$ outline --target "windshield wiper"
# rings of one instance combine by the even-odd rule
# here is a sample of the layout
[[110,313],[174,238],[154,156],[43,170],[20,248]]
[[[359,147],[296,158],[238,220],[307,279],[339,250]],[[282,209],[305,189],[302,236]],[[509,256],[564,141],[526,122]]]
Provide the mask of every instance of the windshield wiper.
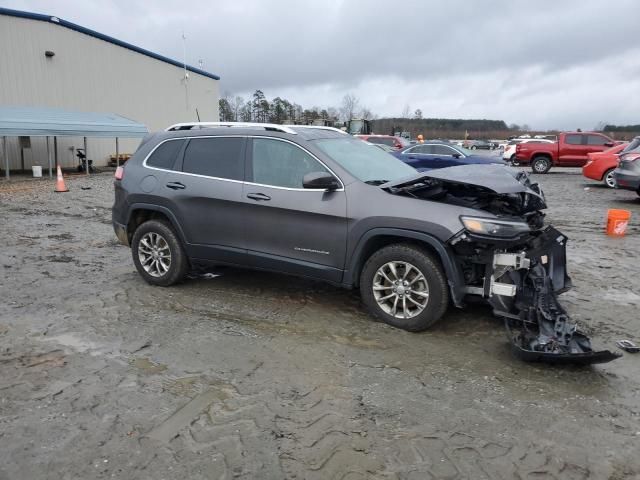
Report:
[[367,184],[377,186],[390,182],[387,180],[369,180],[364,182]]

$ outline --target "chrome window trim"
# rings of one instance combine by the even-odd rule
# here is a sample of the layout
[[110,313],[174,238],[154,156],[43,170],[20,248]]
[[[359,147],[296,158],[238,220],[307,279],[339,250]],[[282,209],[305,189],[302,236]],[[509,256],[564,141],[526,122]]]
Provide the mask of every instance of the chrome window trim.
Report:
[[146,156],[142,163],[143,168],[176,174],[236,183],[293,191],[316,192],[320,191],[325,193],[326,189],[311,189],[283,187],[231,179],[204,175],[181,171],[160,168],[147,165],[147,161],[155,151],[158,148],[163,144],[170,141],[187,140],[201,138],[243,138],[248,139],[259,138],[263,138],[287,142],[303,150],[322,165],[333,175],[340,181],[341,188],[331,191],[338,192],[345,192],[344,183],[336,173],[312,153],[303,147],[286,139],[275,137],[252,135],[197,135],[199,136],[179,137],[174,137],[166,139],[157,144]]

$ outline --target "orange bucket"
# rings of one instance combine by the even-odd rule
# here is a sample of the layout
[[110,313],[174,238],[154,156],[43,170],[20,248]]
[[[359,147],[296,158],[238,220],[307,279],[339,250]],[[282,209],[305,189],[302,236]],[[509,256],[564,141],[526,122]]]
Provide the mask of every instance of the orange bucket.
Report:
[[614,209],[608,210],[607,222],[607,226],[606,230],[608,235],[613,236],[624,236],[631,216],[631,212],[626,210]]

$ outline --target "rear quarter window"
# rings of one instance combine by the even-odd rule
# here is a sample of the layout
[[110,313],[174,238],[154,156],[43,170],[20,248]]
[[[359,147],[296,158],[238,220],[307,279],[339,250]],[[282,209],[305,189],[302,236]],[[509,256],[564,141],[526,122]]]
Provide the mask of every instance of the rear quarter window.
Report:
[[176,158],[184,143],[184,139],[179,139],[177,140],[168,140],[158,146],[147,160],[146,164],[151,167],[169,170],[173,170]]
[[582,143],[582,135],[576,134],[570,134],[565,137],[565,143],[573,145],[581,145]]
[[243,151],[244,139],[239,137],[212,137],[208,138],[191,138],[185,150],[183,165],[183,172],[225,179],[238,180],[243,180],[244,174],[244,165],[242,153]]

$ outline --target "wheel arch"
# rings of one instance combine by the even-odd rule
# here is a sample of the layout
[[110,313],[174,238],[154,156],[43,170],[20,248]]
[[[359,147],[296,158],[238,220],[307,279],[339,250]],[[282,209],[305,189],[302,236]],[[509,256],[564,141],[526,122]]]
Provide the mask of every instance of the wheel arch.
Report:
[[185,239],[184,233],[179,223],[171,211],[167,208],[162,206],[150,204],[137,203],[131,205],[127,218],[127,223],[126,230],[128,240],[130,244],[136,229],[145,222],[152,219],[163,220],[170,224],[182,242],[184,243]]
[[351,287],[358,287],[362,268],[370,256],[375,252],[388,245],[400,243],[412,243],[428,251],[438,259],[443,267],[453,302],[456,307],[462,307],[464,294],[464,279],[460,268],[455,261],[453,253],[450,248],[438,239],[426,233],[409,230],[390,228],[377,228],[368,231],[360,238],[353,252],[348,268],[344,273],[343,283]]

